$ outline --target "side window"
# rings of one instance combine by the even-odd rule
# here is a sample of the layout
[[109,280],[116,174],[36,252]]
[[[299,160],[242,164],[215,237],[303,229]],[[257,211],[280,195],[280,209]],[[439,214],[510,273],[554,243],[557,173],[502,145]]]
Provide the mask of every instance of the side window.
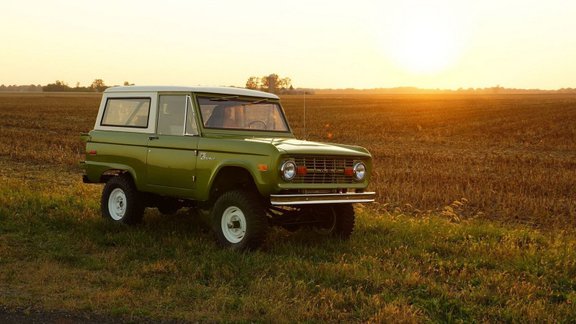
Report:
[[158,119],[158,124],[157,133],[164,135],[184,135],[185,118],[187,102],[186,96],[180,95],[162,95],[159,100]]
[[197,120],[195,110],[190,96],[187,96],[187,108],[186,129],[186,135],[199,135],[198,128],[196,121]]
[[150,110],[150,98],[109,98],[107,101],[103,116],[101,122],[102,127],[103,126],[134,127],[135,128],[147,128]]

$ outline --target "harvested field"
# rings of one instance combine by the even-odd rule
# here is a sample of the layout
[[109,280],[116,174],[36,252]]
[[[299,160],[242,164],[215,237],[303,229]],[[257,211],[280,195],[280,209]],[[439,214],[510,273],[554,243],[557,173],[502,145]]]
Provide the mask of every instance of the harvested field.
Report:
[[[576,98],[568,95],[316,95],[307,97],[307,139],[363,145],[371,151],[376,162],[371,187],[378,192],[378,204],[357,206],[357,227],[349,242],[326,240],[304,231],[293,233],[275,227],[261,250],[246,254],[218,249],[210,232],[199,221],[194,209],[185,209],[172,216],[162,216],[154,209],[146,210],[144,224],[132,228],[115,226],[102,220],[99,211],[100,186],[83,184],[78,164],[84,150],[78,134],[91,130],[100,98],[98,94],[0,94],[0,321],[78,319],[110,322],[207,321],[418,322],[571,322],[576,316],[576,220],[576,130]],[[302,97],[288,96],[282,98],[294,131],[302,138]]]

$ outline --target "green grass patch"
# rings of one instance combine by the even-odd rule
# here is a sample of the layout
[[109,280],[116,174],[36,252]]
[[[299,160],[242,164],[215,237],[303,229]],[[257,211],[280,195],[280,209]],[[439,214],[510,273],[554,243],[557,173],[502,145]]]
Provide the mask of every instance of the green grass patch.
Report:
[[35,307],[48,310],[90,311],[102,314],[159,319],[234,321],[415,321],[453,322],[464,321],[570,321],[576,318],[576,240],[573,232],[543,231],[520,225],[506,225],[485,220],[456,220],[439,214],[418,218],[397,213],[378,215],[368,210],[359,210],[356,230],[349,242],[319,238],[306,230],[293,233],[273,228],[263,249],[246,254],[218,249],[210,231],[200,222],[193,210],[183,210],[173,216],[161,216],[154,210],[147,210],[144,224],[135,227],[115,226],[100,218],[99,201],[101,187],[81,184],[78,175],[70,171],[42,170],[27,177],[3,174],[0,190],[0,305],[12,307]]

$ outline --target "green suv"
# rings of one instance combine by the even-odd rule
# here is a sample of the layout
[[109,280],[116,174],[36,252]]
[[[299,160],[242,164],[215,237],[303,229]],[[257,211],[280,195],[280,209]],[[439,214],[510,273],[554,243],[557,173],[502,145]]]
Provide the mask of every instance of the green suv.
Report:
[[104,93],[93,131],[82,135],[86,145],[86,158],[82,165],[85,171],[84,183],[105,183],[101,200],[102,216],[118,223],[135,224],[141,221],[146,207],[155,207],[163,214],[172,214],[182,207],[193,207],[208,216],[219,242],[224,246],[234,249],[255,248],[263,242],[269,226],[278,225],[290,230],[308,226],[321,235],[331,235],[346,239],[351,235],[355,222],[353,203],[374,202],[375,192],[366,192],[371,170],[371,156],[367,150],[356,146],[329,144],[298,140],[293,135],[277,96],[269,93],[235,88],[176,87],[149,87],[132,86],[108,88]]

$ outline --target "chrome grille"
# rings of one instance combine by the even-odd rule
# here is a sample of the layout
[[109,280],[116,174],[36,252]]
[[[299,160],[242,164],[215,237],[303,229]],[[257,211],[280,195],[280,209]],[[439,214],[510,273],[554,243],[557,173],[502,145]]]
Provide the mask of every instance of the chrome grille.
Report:
[[345,168],[353,168],[354,163],[354,159],[345,157],[305,156],[298,156],[293,158],[298,167],[305,166],[307,171],[306,175],[297,175],[292,182],[296,183],[317,184],[345,184],[354,183],[353,175],[345,175]]

